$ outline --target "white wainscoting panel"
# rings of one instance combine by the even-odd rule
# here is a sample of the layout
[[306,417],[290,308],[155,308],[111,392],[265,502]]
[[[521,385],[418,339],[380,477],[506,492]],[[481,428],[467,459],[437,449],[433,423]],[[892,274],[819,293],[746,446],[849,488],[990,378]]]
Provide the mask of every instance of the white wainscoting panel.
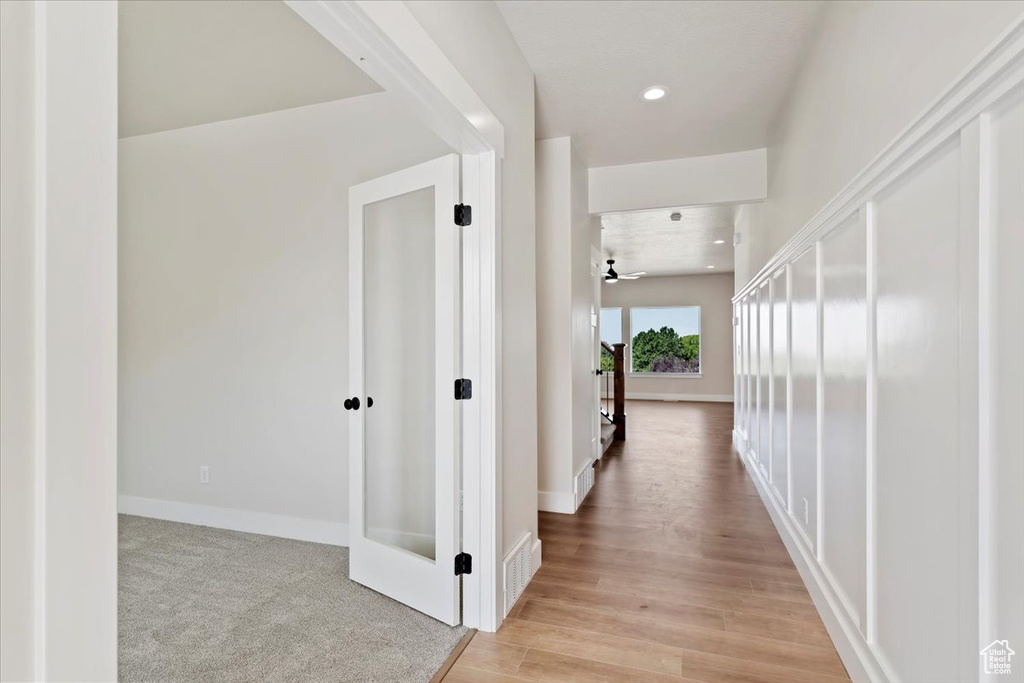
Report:
[[790,460],[792,468],[792,513],[812,553],[816,553],[817,521],[817,315],[816,249],[812,245],[795,259],[791,266],[791,412],[792,433],[790,437]]
[[822,444],[824,457],[822,464],[822,497],[826,504],[821,554],[823,567],[831,574],[833,584],[852,620],[865,635],[866,554],[867,322],[867,237],[865,217],[859,212],[822,240],[823,319],[823,403]]
[[[886,606],[885,617],[878,620],[878,648],[897,671],[910,680],[943,680],[957,666],[957,593],[945,589],[956,584],[959,549],[957,545],[958,404],[959,312],[957,272],[959,172],[959,139],[955,137],[877,197],[877,458],[876,501],[879,523],[876,549],[878,602]],[[920,653],[931,650],[931,656],[921,658]]]
[[[987,196],[991,199],[989,221],[982,234],[980,312],[983,366],[979,369],[981,430],[980,438],[982,475],[980,483],[982,507],[980,534],[982,584],[981,641],[987,644],[998,638],[1024,645],[1024,591],[1020,590],[1024,573],[1024,496],[1020,490],[1024,475],[1024,352],[1024,266],[1024,195],[1021,191],[1024,162],[1024,94],[1019,91],[991,112],[989,145],[991,174]],[[1024,649],[1015,646],[1014,677],[1024,682]],[[988,680],[1005,680],[1006,676],[990,676]]]
[[756,372],[755,365],[753,327],[756,323],[754,303],[756,292],[751,292],[745,299],[743,304],[745,319],[744,333],[745,345],[744,355],[746,372],[746,402],[744,410],[747,444],[752,445],[756,443],[756,424],[754,420],[756,413]]
[[1012,650],[1024,651],[1024,319],[1024,22],[1020,19],[770,260],[736,295],[737,391],[737,445],[854,681],[1024,681],[1024,654],[1014,656],[1011,676],[986,674],[979,651],[994,640],[1007,640]]
[[743,423],[742,408],[745,398],[744,370],[742,364],[742,354],[743,346],[741,342],[742,332],[741,304],[733,304],[733,324],[734,346],[733,352],[734,370],[734,386],[733,390],[734,400],[734,425],[742,431],[744,427]]

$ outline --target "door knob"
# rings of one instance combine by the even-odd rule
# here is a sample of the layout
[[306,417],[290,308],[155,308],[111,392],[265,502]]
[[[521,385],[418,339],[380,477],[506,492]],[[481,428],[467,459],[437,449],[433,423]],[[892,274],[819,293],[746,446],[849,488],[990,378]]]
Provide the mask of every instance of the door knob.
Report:
[[371,397],[367,397],[367,404],[366,402],[367,408],[369,408],[373,406],[373,398]]
[[358,397],[354,397],[350,399],[345,399],[344,404],[343,404],[346,410],[358,410],[360,406],[360,401]]

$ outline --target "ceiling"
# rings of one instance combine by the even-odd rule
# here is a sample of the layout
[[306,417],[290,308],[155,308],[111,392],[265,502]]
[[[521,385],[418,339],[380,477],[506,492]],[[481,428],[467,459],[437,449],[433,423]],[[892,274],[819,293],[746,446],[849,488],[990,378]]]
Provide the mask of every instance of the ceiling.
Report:
[[[537,139],[572,136],[583,158],[592,167],[731,152],[766,147],[769,127],[789,89],[805,45],[810,41],[825,3],[814,1],[746,1],[742,2],[568,1],[498,0],[498,6],[537,78]],[[655,103],[641,100],[640,92],[655,84],[668,87],[669,95]]]
[[[716,205],[660,209],[602,215],[602,251],[605,259],[616,259],[615,270],[621,275],[636,271],[646,271],[648,276],[658,276],[731,272],[734,268],[733,232],[738,205]],[[680,221],[672,221],[670,216],[674,211],[681,214]],[[723,244],[713,244],[717,240],[722,240]]]
[[127,137],[253,115],[367,94],[382,89],[369,77],[280,0],[137,0],[119,3],[119,136]]

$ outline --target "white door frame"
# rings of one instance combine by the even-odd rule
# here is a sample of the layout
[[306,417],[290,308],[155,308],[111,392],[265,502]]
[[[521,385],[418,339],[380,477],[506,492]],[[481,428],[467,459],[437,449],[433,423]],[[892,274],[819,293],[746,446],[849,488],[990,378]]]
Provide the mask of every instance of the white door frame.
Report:
[[592,341],[594,346],[592,352],[594,359],[593,371],[596,382],[592,420],[596,418],[596,438],[593,448],[592,458],[596,461],[603,457],[601,431],[602,427],[601,408],[601,385],[603,381],[602,377],[596,374],[601,365],[602,354],[600,328],[601,296],[601,284],[603,276],[601,269],[602,261],[602,253],[591,244],[590,260],[591,264],[592,314],[597,319],[592,328],[597,331]]
[[463,575],[463,624],[486,631],[496,631],[504,616],[502,564],[501,507],[500,394],[500,243],[498,236],[500,161],[504,151],[504,128],[401,2],[353,0],[285,0],[286,4],[421,119],[462,157],[462,203],[472,206],[472,225],[462,231],[463,291],[462,376],[473,381],[473,398],[462,405],[462,550],[473,557],[472,574]]

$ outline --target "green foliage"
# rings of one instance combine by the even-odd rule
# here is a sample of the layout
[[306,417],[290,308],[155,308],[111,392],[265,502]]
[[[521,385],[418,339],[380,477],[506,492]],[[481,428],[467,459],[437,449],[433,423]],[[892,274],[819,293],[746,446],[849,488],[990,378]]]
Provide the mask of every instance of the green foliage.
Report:
[[601,370],[607,373],[612,373],[614,370],[614,356],[606,351],[602,349],[601,360]]
[[671,328],[664,326],[659,330],[652,329],[635,334],[632,341],[632,362],[633,372],[699,372],[699,362],[700,344],[699,335],[689,335],[681,337]]

